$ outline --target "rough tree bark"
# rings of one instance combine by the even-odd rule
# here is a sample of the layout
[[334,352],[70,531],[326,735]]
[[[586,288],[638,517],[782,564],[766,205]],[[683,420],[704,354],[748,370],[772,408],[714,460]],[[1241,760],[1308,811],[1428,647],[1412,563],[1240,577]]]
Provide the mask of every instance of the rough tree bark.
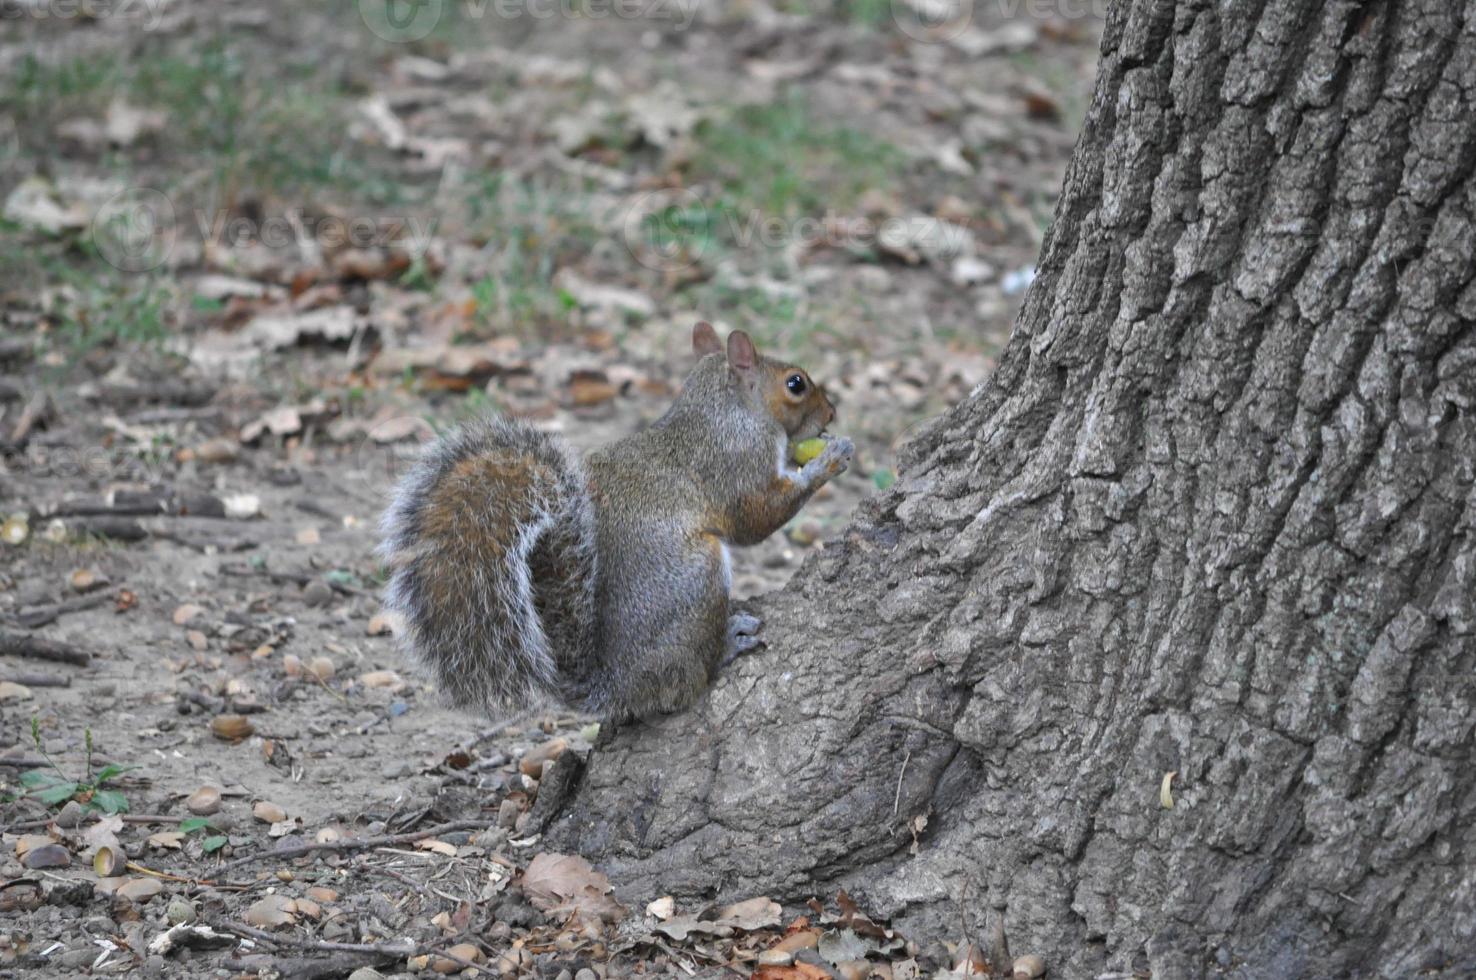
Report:
[[[865,505],[852,527],[780,593],[762,600],[769,650],[736,664],[697,710],[621,731],[596,751],[552,837],[596,859],[630,895],[803,898],[846,889],[920,939],[956,938],[1001,913],[1014,949],[1045,952],[1057,977],[1146,964],[1155,977],[1314,977],[1476,973],[1476,471],[1476,180],[1476,6],[1448,0],[1321,2],[1123,0],[1112,5],[1095,93],[1034,284],[994,378],[907,447],[898,486]],[[1160,808],[1160,782],[1172,771],[1175,808]]]

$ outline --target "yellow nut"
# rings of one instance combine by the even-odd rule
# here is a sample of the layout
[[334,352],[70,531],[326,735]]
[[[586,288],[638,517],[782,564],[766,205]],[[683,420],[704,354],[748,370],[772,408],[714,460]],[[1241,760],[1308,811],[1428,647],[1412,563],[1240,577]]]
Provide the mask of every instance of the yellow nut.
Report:
[[792,444],[791,450],[794,461],[799,464],[803,465],[818,457],[825,450],[826,442],[823,438],[811,438]]

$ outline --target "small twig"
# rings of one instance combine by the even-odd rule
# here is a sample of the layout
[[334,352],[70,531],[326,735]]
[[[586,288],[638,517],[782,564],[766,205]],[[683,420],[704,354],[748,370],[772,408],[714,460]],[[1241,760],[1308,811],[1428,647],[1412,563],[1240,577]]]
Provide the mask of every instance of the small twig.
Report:
[[224,563],[219,566],[218,573],[225,576],[244,577],[261,577],[278,584],[291,584],[301,587],[311,580],[312,576],[305,574],[272,571],[264,567],[258,567],[243,563]]
[[320,686],[328,693],[336,698],[346,705],[349,703],[347,698],[341,693],[328,686],[325,679],[312,671],[306,671],[305,676],[310,678]]
[[235,886],[181,876],[152,869],[134,862],[126,862],[125,867],[129,870],[163,880],[186,884],[203,884],[230,890],[245,890]]
[[126,422],[133,425],[149,425],[185,421],[212,419],[223,414],[220,408],[212,406],[203,407],[168,407],[141,410],[127,416]]
[[908,750],[904,758],[898,777],[894,799],[894,817],[898,815],[899,811],[901,790],[907,767],[910,761],[910,750]]
[[70,676],[23,672],[6,675],[3,680],[29,687],[62,688],[70,687],[71,681]]
[[89,609],[112,602],[112,596],[104,592],[100,592],[66,599],[53,603],[26,608],[15,614],[15,622],[28,629],[35,629],[53,622],[64,615]]
[[227,872],[260,861],[272,859],[291,860],[318,851],[344,852],[413,842],[452,832],[471,830],[487,830],[495,826],[495,821],[455,821],[421,831],[361,838],[349,838],[324,842],[299,842],[289,847],[257,852],[227,863],[216,869],[217,877],[224,877]]
[[483,966],[443,950],[426,949],[414,944],[401,944],[347,943],[276,935],[249,926],[239,925],[218,917],[204,916],[204,921],[214,928],[267,944],[279,949],[294,949],[302,951],[340,952],[399,958],[408,958],[420,955],[435,956],[451,960],[463,969],[470,969],[480,974],[496,976],[492,971]]
[[22,633],[0,630],[0,653],[79,666],[87,666],[91,659],[91,654],[87,651],[71,645]]
[[366,867],[366,869],[392,878],[408,886],[413,890],[418,891],[425,887],[424,883],[415,880],[406,875],[387,867],[383,868],[378,868]]
[[346,952],[399,957],[415,955],[419,948],[411,944],[358,944],[319,940],[309,940],[288,936],[277,935],[249,926],[237,924],[215,916],[202,916],[203,920],[212,927],[279,948],[290,948],[331,952]]
[[[126,824],[139,824],[177,823],[184,818],[176,816],[141,814],[122,814],[118,817]],[[6,829],[10,831],[30,830],[44,828],[53,823],[55,816],[10,824]],[[44,760],[18,760],[25,764],[38,766],[45,765]],[[17,760],[0,760],[4,765],[17,765]],[[107,760],[95,756],[93,760],[107,764]]]
[[[424,889],[450,902],[455,906],[466,904],[469,900],[434,887],[431,882],[437,880],[439,873],[430,877],[424,881],[419,881],[392,868],[371,865],[361,858],[353,870],[386,875],[418,891]],[[444,870],[449,872],[454,865],[446,864]],[[418,857],[423,852],[417,852]]]
[[133,542],[145,540],[150,537],[150,532],[134,518],[111,516],[91,516],[67,520],[68,529],[75,532],[127,542]]

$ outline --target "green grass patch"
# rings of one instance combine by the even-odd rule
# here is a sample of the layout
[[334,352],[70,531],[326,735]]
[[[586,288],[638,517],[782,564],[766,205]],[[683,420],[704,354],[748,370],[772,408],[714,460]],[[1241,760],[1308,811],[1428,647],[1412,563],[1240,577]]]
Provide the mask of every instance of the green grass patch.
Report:
[[725,205],[736,209],[754,208],[769,216],[793,218],[851,206],[866,189],[890,187],[905,157],[901,150],[873,135],[817,115],[805,99],[792,93],[771,104],[737,107],[726,120],[704,123],[697,130],[698,149],[692,164],[692,178],[717,181],[724,188]]
[[85,771],[80,775],[70,776],[59,767],[46,752],[40,733],[39,720],[33,716],[31,723],[31,734],[34,745],[47,767],[20,773],[19,781],[23,789],[19,797],[28,797],[51,807],[60,807],[75,799],[87,809],[113,814],[127,812],[128,802],[123,792],[106,784],[128,771],[139,767],[111,764],[95,771],[93,765],[93,740],[90,728],[85,730]]
[[504,333],[533,337],[567,326],[577,306],[575,299],[554,283],[555,272],[564,267],[578,267],[607,236],[597,227],[588,205],[589,189],[557,181],[548,184],[506,180],[502,174],[488,175],[467,199],[466,215],[470,237],[485,242],[487,262],[483,275],[471,285],[478,335]]
[[855,341],[852,335],[848,340],[848,331],[839,329],[831,315],[840,311],[817,309],[808,297],[800,295],[778,295],[753,287],[736,288],[714,282],[695,291],[693,297],[697,309],[751,335],[761,351],[772,351],[801,362],[814,362],[822,350],[837,349]]
[[[250,193],[288,197],[330,190],[349,200],[387,204],[400,203],[405,197],[401,176],[391,167],[376,167],[374,149],[353,143],[346,134],[360,94],[329,66],[268,58],[227,37],[217,36],[178,51],[159,48],[125,61],[113,56],[92,56],[49,64],[29,54],[21,59],[0,105],[15,118],[27,148],[39,152],[51,138],[56,121],[80,117],[101,117],[116,98],[138,107],[165,111],[168,119],[162,132],[144,137],[139,147],[118,151],[120,162],[105,161],[117,169],[131,172],[136,164],[163,157],[176,187],[203,188],[209,205],[222,206]],[[146,147],[156,141],[162,153]]]

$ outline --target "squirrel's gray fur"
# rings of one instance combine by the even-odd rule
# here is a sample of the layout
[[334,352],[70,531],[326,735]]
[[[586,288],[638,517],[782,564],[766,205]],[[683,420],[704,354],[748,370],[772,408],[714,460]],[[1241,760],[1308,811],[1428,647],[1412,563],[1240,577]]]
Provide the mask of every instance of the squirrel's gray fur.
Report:
[[675,402],[654,425],[590,454],[584,461],[563,439],[514,420],[488,419],[465,425],[430,448],[401,483],[384,517],[381,554],[390,572],[385,605],[403,618],[402,644],[453,704],[502,718],[552,703],[618,719],[682,709],[706,691],[726,657],[755,646],[757,619],[730,614],[728,544],[753,545],[784,525],[822,483],[844,470],[853,450],[848,439],[830,439],[822,455],[797,469],[787,462],[789,441],[818,436],[835,415],[829,400],[801,369],[758,355],[746,334],[734,332],[725,357],[710,324],[694,329],[694,345],[701,357]]

